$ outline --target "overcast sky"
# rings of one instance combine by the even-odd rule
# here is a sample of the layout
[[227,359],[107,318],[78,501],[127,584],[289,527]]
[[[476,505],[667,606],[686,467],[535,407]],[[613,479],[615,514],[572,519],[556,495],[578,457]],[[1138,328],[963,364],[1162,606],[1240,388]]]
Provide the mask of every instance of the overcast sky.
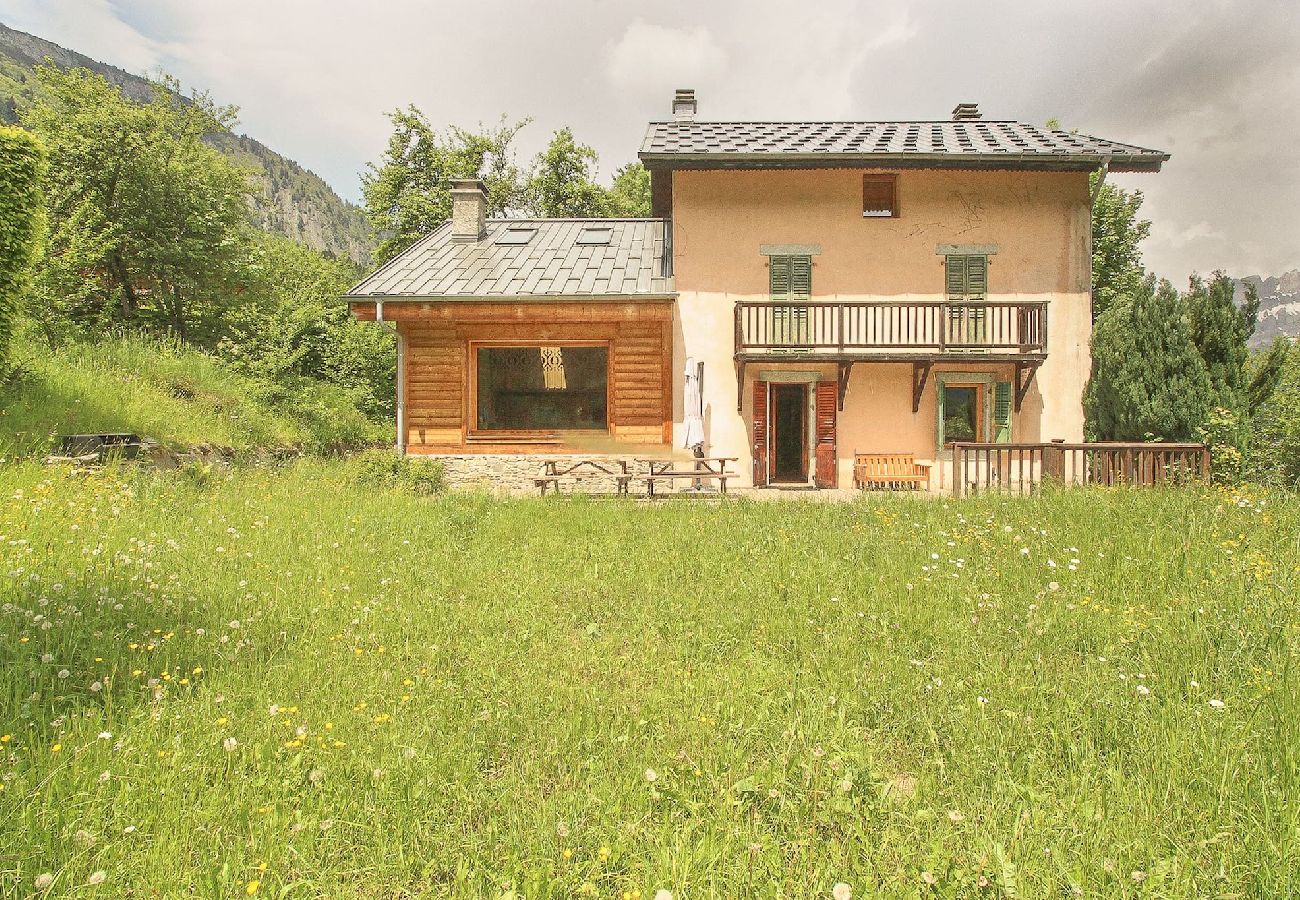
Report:
[[1300,2],[1285,0],[1131,0],[964,2],[865,0],[658,2],[607,0],[475,0],[471,2],[303,0],[0,0],[0,21],[139,74],[162,69],[240,109],[241,129],[318,173],[347,199],[359,199],[359,172],[380,156],[389,130],[384,112],[413,102],[437,125],[491,123],[502,115],[533,118],[520,143],[526,159],[564,124],[600,152],[602,176],[634,159],[648,119],[666,117],[675,87],[695,87],[703,119],[946,119],[957,101],[977,101],[986,118],[1042,122],[1051,117],[1083,132],[1173,153],[1161,174],[1111,176],[1121,187],[1142,189],[1154,227],[1145,251],[1148,267],[1181,283],[1191,270],[1273,275],[1300,266]]

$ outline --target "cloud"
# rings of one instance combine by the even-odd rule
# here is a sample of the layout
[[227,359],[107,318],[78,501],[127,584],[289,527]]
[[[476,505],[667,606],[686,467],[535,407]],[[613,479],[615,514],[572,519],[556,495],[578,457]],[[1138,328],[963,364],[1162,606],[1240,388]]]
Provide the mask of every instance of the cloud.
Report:
[[698,25],[692,28],[676,28],[652,24],[638,18],[628,25],[618,40],[605,50],[605,71],[612,84],[623,90],[640,90],[650,81],[688,85],[713,81],[726,67],[727,55],[714,39],[708,28]]
[[142,73],[156,69],[163,61],[157,44],[120,19],[110,0],[5,0],[0,6],[0,16],[12,27],[45,37],[92,58],[115,65],[128,71]]

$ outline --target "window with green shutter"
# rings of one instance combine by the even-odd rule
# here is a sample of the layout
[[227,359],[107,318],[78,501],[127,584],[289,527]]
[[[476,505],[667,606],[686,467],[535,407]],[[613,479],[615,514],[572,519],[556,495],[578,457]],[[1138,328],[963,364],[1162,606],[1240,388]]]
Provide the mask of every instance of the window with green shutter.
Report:
[[993,424],[994,442],[1007,443],[1011,442],[1013,409],[1012,400],[1012,382],[999,381],[994,385]]
[[796,349],[808,343],[808,323],[809,311],[806,302],[811,298],[811,255],[780,255],[769,257],[769,292],[772,303],[771,344]]
[[947,296],[950,305],[947,340],[947,345],[958,345],[952,349],[974,349],[959,346],[983,344],[986,340],[986,313],[988,256],[965,253],[945,256]]

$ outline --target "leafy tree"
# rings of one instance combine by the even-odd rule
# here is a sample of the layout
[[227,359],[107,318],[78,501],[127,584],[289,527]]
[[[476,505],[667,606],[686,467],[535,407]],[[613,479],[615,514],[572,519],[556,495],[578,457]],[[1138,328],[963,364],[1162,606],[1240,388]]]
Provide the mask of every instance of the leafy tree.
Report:
[[354,320],[340,297],[357,279],[359,272],[346,260],[332,259],[281,236],[268,234],[257,238],[252,256],[252,286],[243,303],[227,314],[226,335],[217,346],[217,353],[237,370],[292,391],[303,378],[325,381],[344,388],[362,411],[373,418],[393,415],[395,392],[395,345],[390,331]]
[[1255,329],[1258,315],[1259,301],[1255,286],[1247,284],[1245,303],[1239,308],[1235,302],[1235,283],[1225,273],[1216,271],[1207,285],[1197,274],[1190,277],[1189,290],[1183,295],[1193,341],[1204,362],[1209,376],[1215,405],[1235,410],[1243,408],[1247,402],[1248,378],[1246,368],[1249,357],[1247,342]]
[[[1140,191],[1127,192],[1110,184],[1103,183],[1097,194],[1092,213],[1092,280],[1094,322],[1120,297],[1134,297],[1145,279],[1140,243],[1149,236],[1151,222],[1137,218],[1144,197]],[[1095,173],[1092,177],[1094,187],[1099,176]]]
[[575,142],[571,129],[565,127],[556,132],[548,146],[536,159],[528,183],[528,206],[531,214],[540,217],[599,217],[609,215],[611,206],[608,192],[594,180],[598,155],[592,147]]
[[622,217],[648,217],[652,214],[650,173],[641,163],[635,162],[624,166],[617,171],[608,195],[609,207],[609,214]]
[[[36,273],[37,290],[48,303],[36,306],[42,321],[61,314],[82,325],[121,324],[172,333],[184,340],[210,345],[220,328],[220,311],[226,299],[241,289],[249,235],[248,208],[251,190],[248,173],[202,142],[205,134],[225,131],[234,120],[234,108],[215,106],[204,93],[182,100],[172,79],[157,82],[151,102],[133,103],[103,77],[78,69],[61,72],[50,65],[35,69],[43,89],[41,98],[23,111],[23,124],[40,136],[49,150],[50,166],[45,202],[52,229]],[[80,278],[86,283],[66,297],[57,292]]]
[[39,140],[18,128],[0,125],[0,367],[7,366],[9,344],[31,267],[41,240],[42,222],[41,183],[45,170],[45,151]]
[[1279,482],[1292,487],[1300,486],[1300,345],[1282,341],[1273,345],[1268,354],[1268,360],[1274,360],[1274,354],[1280,354],[1281,362],[1275,387],[1258,409],[1252,419],[1253,435],[1251,461],[1251,474],[1261,480]]
[[1206,367],[1193,341],[1180,296],[1168,281],[1155,282],[1154,276],[1148,276],[1131,297],[1120,296],[1097,320],[1092,340],[1093,366],[1083,401],[1091,430],[1098,439],[1138,441],[1152,438],[1170,441],[1194,440],[1209,411],[1213,396]]
[[488,189],[488,209],[490,216],[518,211],[524,204],[524,177],[516,163],[512,141],[529,120],[510,123],[503,117],[497,127],[476,132],[453,127],[445,135],[436,131],[419,109],[412,105],[388,115],[395,128],[379,165],[370,164],[361,178],[366,215],[380,239],[375,255],[378,264],[389,260],[451,216],[450,183],[452,179],[482,177]]

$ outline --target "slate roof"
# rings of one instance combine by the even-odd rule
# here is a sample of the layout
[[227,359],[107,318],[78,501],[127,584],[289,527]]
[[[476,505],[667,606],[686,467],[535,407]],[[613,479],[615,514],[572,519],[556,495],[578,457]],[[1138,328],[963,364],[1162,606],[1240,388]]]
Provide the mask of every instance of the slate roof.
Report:
[[[344,297],[353,299],[392,298],[467,299],[521,297],[589,297],[672,296],[672,278],[664,276],[664,222],[658,219],[489,219],[486,237],[478,241],[460,242],[452,240],[449,221],[352,288]],[[608,245],[581,245],[576,242],[585,226],[608,225],[612,231]],[[533,226],[538,230],[525,245],[500,244],[496,242],[507,230]]]
[[917,165],[998,168],[1096,168],[1107,156],[1114,171],[1157,171],[1170,155],[1157,151],[1061,130],[1046,129],[1019,122],[975,120],[868,122],[731,122],[684,120],[651,122],[638,156],[648,166],[677,167],[694,163],[704,167],[802,164]]

